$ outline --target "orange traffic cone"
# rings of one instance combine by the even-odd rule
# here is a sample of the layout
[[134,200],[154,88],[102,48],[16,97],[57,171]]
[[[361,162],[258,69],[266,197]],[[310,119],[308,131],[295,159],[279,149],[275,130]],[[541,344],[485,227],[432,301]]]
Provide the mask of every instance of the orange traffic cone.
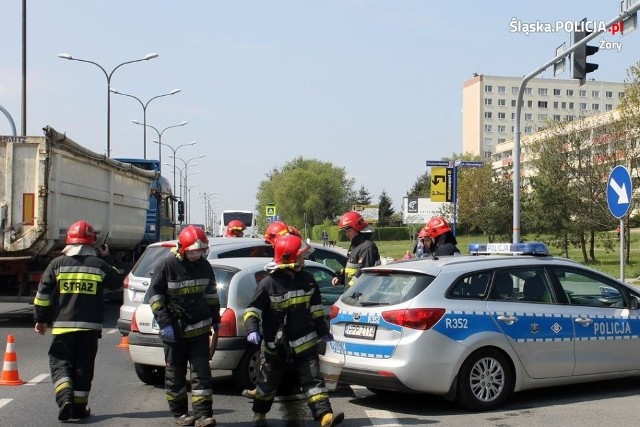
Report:
[[129,344],[128,335],[123,335],[121,341],[117,346],[119,348],[128,348],[129,346]]
[[10,386],[21,385],[26,383],[19,378],[17,363],[17,356],[14,349],[14,336],[10,334],[7,338],[7,343],[2,374],[0,378],[0,385]]

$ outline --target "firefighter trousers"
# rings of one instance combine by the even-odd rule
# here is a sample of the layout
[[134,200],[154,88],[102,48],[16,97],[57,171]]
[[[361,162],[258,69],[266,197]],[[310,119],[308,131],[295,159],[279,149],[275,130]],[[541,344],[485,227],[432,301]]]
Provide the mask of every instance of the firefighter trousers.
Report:
[[212,416],[212,378],[209,363],[209,339],[208,335],[204,335],[186,340],[179,340],[175,342],[164,342],[164,347],[166,367],[165,372],[165,389],[170,411],[175,418],[188,413],[187,372],[188,363],[191,365],[191,388],[193,413],[196,418]]
[[[300,384],[306,396],[308,405],[316,421],[324,414],[332,411],[327,390],[324,383],[324,379],[319,375],[319,357],[315,350],[302,355],[293,355],[293,364],[298,374]],[[283,351],[273,353],[268,350],[264,350],[264,362],[260,369],[253,406],[253,411],[257,413],[267,413],[271,409],[276,393],[285,373],[291,365]]]
[[75,410],[82,410],[86,407],[94,374],[95,359],[98,348],[98,340],[101,335],[101,331],[75,331],[66,333],[54,335],[49,350],[49,362],[52,380],[55,388],[55,399],[60,408],[64,402],[73,402]]

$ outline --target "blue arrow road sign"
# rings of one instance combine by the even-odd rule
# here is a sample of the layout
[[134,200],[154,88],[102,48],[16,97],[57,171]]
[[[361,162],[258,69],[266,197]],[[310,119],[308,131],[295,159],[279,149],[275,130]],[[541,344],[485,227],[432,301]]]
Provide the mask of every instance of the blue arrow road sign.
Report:
[[445,166],[445,167],[450,165],[450,162],[447,160],[427,160],[426,162],[426,166],[430,167],[435,166]]
[[630,205],[632,190],[631,178],[629,172],[624,166],[618,165],[610,173],[607,183],[607,199],[608,207],[613,216],[619,219],[626,215]]

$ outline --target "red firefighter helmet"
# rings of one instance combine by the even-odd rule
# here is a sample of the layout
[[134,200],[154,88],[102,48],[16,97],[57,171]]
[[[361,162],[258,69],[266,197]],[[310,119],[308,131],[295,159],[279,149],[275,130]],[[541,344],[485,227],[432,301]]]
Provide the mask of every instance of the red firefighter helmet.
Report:
[[352,228],[358,232],[373,232],[373,230],[359,212],[355,211],[349,211],[342,215],[342,216],[339,220],[338,225],[339,229]]
[[181,231],[179,236],[178,249],[180,254],[184,255],[185,251],[200,250],[208,250],[208,238],[202,229],[193,225],[189,225]]
[[289,233],[289,228],[284,222],[280,221],[272,221],[269,225],[265,231],[265,241],[273,246],[275,245],[276,240],[280,237]]
[[283,265],[294,264],[297,257],[301,254],[305,254],[309,251],[310,247],[309,245],[303,243],[302,239],[298,236],[291,234],[286,234],[276,240],[274,247],[274,258],[273,260],[276,265]]
[[238,232],[243,232],[246,228],[245,224],[240,220],[236,219],[231,221],[230,221],[227,226],[226,237],[234,237],[236,236]]
[[81,220],[74,223],[69,227],[66,238],[66,244],[73,244],[94,245],[97,240],[96,233],[91,223]]
[[429,232],[427,227],[426,225],[422,227],[418,234],[418,238],[425,238],[429,237]]
[[425,227],[429,236],[434,239],[447,232],[450,232],[451,230],[446,220],[442,217],[432,217],[427,223]]
[[291,234],[302,238],[302,236],[298,228],[294,226],[288,226],[288,230],[289,234]]

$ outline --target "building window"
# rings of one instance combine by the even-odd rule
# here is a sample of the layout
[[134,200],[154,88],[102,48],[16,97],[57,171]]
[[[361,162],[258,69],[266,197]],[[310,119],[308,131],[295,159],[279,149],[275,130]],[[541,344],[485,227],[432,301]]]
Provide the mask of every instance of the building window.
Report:
[[485,88],[485,93],[491,93],[492,91],[492,86],[490,85],[486,85]]
[[574,102],[569,102],[569,109],[574,109]]
[[574,96],[574,90],[572,89],[567,89],[566,91],[566,95],[569,96]]
[[561,116],[558,114],[554,114],[553,116],[553,120],[555,121],[559,121],[557,122],[561,121]]
[[595,103],[593,104],[592,105],[592,110],[597,111],[601,110],[600,109],[599,106],[600,105]]
[[565,118],[565,120],[569,121],[573,121],[575,118],[575,116],[573,115],[566,115]]
[[587,110],[587,104],[585,103],[580,103],[580,110]]
[[490,151],[484,151],[484,158],[490,158],[492,154],[492,152]]
[[504,94],[505,92],[506,94],[506,87],[504,86],[498,86],[498,93]]
[[613,98],[613,92],[611,91],[606,91],[605,93],[605,97],[608,98]]
[[618,98],[622,99],[624,96],[624,92],[618,92]]
[[491,146],[493,145],[492,138],[485,138],[484,141],[484,145],[487,146]]
[[562,103],[561,101],[561,107],[562,109],[566,109],[567,105],[567,103],[563,101]]
[[553,95],[556,96],[560,96],[561,94],[561,89],[553,89]]
[[525,134],[531,134],[532,132],[532,126],[525,126],[524,130]]
[[516,107],[516,100],[511,100],[511,107]]
[[504,99],[498,99],[498,106],[506,106],[506,100]]
[[538,95],[545,95],[545,97],[548,93],[548,92],[547,88],[538,88]]
[[538,114],[538,120],[541,121],[546,121],[547,119],[547,114]]
[[498,128],[498,132],[501,133],[505,133],[506,131],[506,126],[502,125],[499,125]]
[[540,108],[544,109],[548,108],[547,101],[538,101],[538,108]]
[[528,121],[532,120],[532,113],[525,113],[525,120],[530,120]]
[[497,142],[498,144],[505,143],[506,141],[506,139],[504,138],[499,138]]
[[595,90],[593,91],[592,92],[592,97],[597,98],[601,97],[600,96],[599,91]]
[[582,97],[586,97],[587,95],[587,91],[585,90],[580,90],[579,92],[579,96]]
[[511,120],[514,120],[515,118],[515,112],[511,113]]
[[491,119],[492,117],[492,112],[485,112],[484,115],[485,119]]
[[517,87],[513,87],[511,88],[512,92],[513,95],[517,95],[518,93],[519,88]]
[[611,104],[605,104],[605,110],[608,111],[612,111],[613,109],[613,105]]
[[492,125],[486,125],[484,126],[485,132],[492,132]]
[[504,112],[498,112],[498,119],[506,119],[506,113]]
[[537,131],[539,132],[544,130],[545,128],[546,127],[539,126],[538,128],[537,126]]
[[532,108],[533,106],[533,102],[534,101],[531,100],[527,101],[527,106],[528,108]]
[[559,103],[558,101],[554,101],[553,104],[553,108],[556,109],[559,107]]
[[490,98],[485,98],[484,103],[487,106],[491,106],[492,104],[492,99]]
[[525,89],[525,94],[527,95],[531,95],[532,93],[532,88],[528,87],[526,88]]

